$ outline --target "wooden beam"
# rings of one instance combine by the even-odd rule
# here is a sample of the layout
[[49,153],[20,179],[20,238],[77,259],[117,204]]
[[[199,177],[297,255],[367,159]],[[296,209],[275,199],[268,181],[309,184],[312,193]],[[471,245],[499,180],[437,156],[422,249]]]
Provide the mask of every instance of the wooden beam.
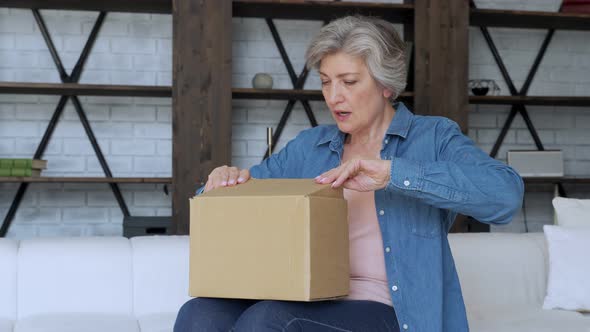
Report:
[[[465,133],[468,128],[468,93],[467,89],[468,77],[468,32],[469,10],[468,1],[444,0],[415,0],[414,33],[415,64],[414,69],[415,76],[414,87],[414,109],[416,114],[444,116],[456,121]],[[451,232],[470,231],[468,218],[459,214],[456,219]]]
[[414,22],[420,22],[414,25],[415,36],[415,90],[414,109],[417,114],[445,116],[457,122],[465,133],[467,129],[468,94],[467,90],[468,48],[468,28],[469,12],[468,1],[440,0],[415,0],[415,13]]
[[173,234],[189,234],[189,199],[200,185],[197,179],[207,179],[208,174],[217,166],[231,163],[231,77],[232,5],[230,1],[207,0],[173,0],[173,7],[173,145],[173,208],[172,230]]

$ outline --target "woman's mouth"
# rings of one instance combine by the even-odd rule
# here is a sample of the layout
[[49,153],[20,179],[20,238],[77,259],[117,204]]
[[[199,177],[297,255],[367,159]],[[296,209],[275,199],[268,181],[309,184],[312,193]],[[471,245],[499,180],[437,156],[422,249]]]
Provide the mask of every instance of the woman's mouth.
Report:
[[338,121],[344,121],[348,119],[350,117],[351,113],[351,112],[338,111],[334,111],[335,116]]

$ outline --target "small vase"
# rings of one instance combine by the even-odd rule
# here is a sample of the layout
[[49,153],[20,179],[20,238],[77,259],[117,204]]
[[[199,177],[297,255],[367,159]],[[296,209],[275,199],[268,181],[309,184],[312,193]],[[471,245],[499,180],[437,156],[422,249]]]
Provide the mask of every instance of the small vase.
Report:
[[252,86],[257,89],[271,89],[273,85],[273,81],[272,77],[268,74],[264,73],[257,73],[254,77],[252,81]]

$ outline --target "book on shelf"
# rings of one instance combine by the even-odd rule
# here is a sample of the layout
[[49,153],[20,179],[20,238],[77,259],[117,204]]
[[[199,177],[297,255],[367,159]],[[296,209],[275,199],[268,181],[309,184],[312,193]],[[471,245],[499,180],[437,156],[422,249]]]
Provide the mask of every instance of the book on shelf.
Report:
[[40,177],[41,173],[41,170],[37,169],[27,168],[0,168],[0,177]]
[[0,158],[0,169],[46,169],[47,167],[47,160],[35,159],[13,158]]

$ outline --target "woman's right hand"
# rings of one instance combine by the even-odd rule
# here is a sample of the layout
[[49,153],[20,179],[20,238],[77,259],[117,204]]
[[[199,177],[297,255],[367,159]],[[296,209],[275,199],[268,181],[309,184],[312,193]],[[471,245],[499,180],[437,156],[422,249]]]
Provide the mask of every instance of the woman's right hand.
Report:
[[239,184],[244,183],[250,179],[250,173],[248,169],[243,169],[241,170],[236,167],[221,166],[216,168],[209,174],[207,183],[206,183],[204,191],[205,192],[221,187],[232,186]]

